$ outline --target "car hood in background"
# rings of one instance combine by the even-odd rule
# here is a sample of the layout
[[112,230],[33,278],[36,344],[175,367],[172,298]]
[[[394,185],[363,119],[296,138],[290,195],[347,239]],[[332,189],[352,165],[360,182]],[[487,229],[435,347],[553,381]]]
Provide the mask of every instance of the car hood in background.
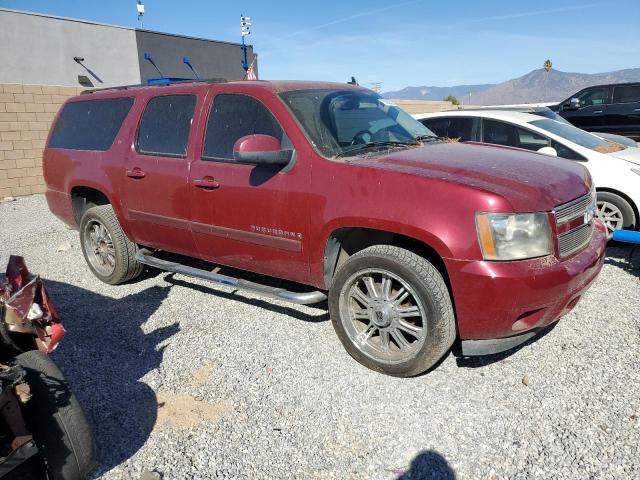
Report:
[[591,133],[604,139],[610,141],[629,147],[637,147],[637,142],[630,138],[620,135],[598,132],[591,132]]
[[477,189],[494,193],[501,196],[511,204],[515,211],[534,211],[551,210],[556,206],[574,199],[589,192],[586,184],[590,182],[588,170],[577,162],[507,147],[500,147],[471,143],[437,143],[422,147],[390,152],[384,155],[361,157],[353,160],[353,164],[361,165],[461,184]]
[[613,152],[608,154],[609,155],[622,159],[640,166],[640,148],[636,147],[629,147],[625,149],[617,152]]

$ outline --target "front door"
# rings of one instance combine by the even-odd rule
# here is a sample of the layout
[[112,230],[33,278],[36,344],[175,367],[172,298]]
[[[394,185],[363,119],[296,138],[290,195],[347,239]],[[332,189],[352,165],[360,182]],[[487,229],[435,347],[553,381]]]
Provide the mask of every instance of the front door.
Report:
[[181,94],[159,95],[151,97],[145,107],[127,163],[124,197],[127,214],[132,232],[136,242],[148,246],[191,255],[196,251],[189,225],[189,162],[194,153],[194,149],[189,142],[192,122],[198,101],[198,96],[190,92]]
[[[603,124],[603,120],[606,113],[608,94],[608,87],[593,87],[580,92],[576,97],[579,101],[579,107],[574,110],[567,110],[563,109],[560,114],[571,123],[576,126],[585,130],[592,131],[598,131]],[[569,103],[565,101],[565,105]]]
[[252,96],[232,93],[219,93],[213,98],[208,118],[203,132],[202,153],[191,165],[191,228],[201,257],[230,266],[301,282],[307,281],[309,276],[308,257],[308,195],[310,183],[310,167],[304,164],[305,157],[294,153],[291,163],[285,167],[268,167],[234,163],[233,148],[236,141],[243,136],[255,134],[271,135],[281,141],[282,148],[294,150],[294,146],[275,117],[262,101]]

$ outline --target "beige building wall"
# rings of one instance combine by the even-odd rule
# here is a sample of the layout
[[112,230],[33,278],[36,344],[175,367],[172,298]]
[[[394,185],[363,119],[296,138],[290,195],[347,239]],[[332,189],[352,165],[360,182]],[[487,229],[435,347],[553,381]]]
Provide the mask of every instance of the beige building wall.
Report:
[[66,99],[81,92],[85,88],[36,85],[0,84],[0,199],[10,196],[19,196],[45,192],[42,168],[42,155],[49,129],[56,113]]
[[411,114],[429,113],[442,111],[455,109],[456,108],[452,103],[444,101],[413,100],[390,99],[389,101],[399,106],[407,112]]

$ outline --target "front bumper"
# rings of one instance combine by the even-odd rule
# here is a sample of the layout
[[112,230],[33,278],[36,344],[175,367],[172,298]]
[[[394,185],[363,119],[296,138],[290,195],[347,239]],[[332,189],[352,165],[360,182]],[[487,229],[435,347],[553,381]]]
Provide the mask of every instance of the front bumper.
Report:
[[[533,337],[537,331],[554,322],[572,309],[595,279],[602,268],[607,241],[604,225],[597,221],[594,233],[588,247],[569,258],[561,260],[553,256],[523,261],[503,262],[444,260],[449,274],[456,312],[459,336],[467,350],[479,352],[473,354],[496,353],[515,347]],[[483,340],[478,343],[468,341]]]

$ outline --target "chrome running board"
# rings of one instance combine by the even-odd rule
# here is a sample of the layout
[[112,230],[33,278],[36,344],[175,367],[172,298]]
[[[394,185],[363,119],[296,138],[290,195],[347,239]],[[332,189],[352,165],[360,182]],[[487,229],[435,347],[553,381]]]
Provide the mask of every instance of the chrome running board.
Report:
[[136,254],[135,259],[141,263],[162,270],[176,273],[252,292],[271,298],[304,305],[318,303],[327,299],[326,295],[319,291],[304,292],[300,293],[290,291],[280,288],[271,287],[249,281],[215,273],[178,263],[156,258],[148,249],[140,249]]

